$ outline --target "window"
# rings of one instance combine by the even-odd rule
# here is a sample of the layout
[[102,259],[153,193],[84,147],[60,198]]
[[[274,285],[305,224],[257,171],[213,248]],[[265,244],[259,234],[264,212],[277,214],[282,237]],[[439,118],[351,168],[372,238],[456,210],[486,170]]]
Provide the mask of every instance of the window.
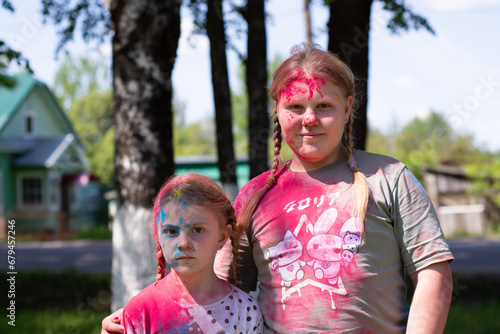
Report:
[[32,112],[26,112],[24,116],[24,133],[25,137],[30,138],[34,136],[35,130],[35,114]]
[[25,205],[42,205],[42,182],[41,178],[37,177],[23,177],[21,182],[22,190],[22,203]]

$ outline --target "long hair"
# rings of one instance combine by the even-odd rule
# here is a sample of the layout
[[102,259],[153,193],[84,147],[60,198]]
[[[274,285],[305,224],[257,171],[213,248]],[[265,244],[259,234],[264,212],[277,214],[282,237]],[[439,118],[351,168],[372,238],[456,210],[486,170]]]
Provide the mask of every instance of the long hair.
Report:
[[208,178],[198,174],[186,174],[186,175],[174,177],[168,180],[162,187],[155,200],[153,208],[154,217],[153,222],[153,237],[156,242],[156,256],[158,263],[156,279],[159,280],[166,276],[166,262],[159,242],[157,224],[162,208],[168,203],[174,203],[181,200],[189,205],[195,205],[202,206],[219,213],[226,225],[231,225],[232,229],[229,237],[231,241],[233,255],[233,268],[235,275],[235,281],[239,282],[238,259],[237,254],[240,236],[236,224],[236,219],[234,209],[230,200],[220,186],[214,181]]
[[[256,208],[268,190],[272,188],[276,181],[276,176],[279,166],[282,137],[281,126],[279,122],[277,109],[281,95],[294,80],[304,73],[330,81],[339,87],[345,98],[352,96],[355,101],[355,77],[350,68],[335,55],[320,49],[318,46],[304,43],[293,48],[290,56],[274,71],[272,84],[269,90],[269,95],[273,101],[274,131],[274,154],[272,166],[264,187],[257,191],[248,201],[242,210],[238,220],[240,231],[246,229]],[[359,219],[361,233],[364,233],[364,220],[368,204],[369,190],[365,175],[358,168],[354,155],[352,127],[354,109],[352,110],[348,121],[345,126],[342,140],[346,147],[348,158],[348,164],[354,175],[354,182],[355,195],[353,215]]]

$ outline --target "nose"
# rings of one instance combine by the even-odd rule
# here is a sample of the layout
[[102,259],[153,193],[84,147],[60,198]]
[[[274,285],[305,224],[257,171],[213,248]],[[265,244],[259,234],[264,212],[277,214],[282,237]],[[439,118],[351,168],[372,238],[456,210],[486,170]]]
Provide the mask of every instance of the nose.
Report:
[[178,249],[188,249],[192,247],[191,239],[188,232],[182,232],[179,234],[178,241],[178,246],[177,244]]
[[303,124],[306,126],[314,126],[318,125],[319,122],[316,111],[315,110],[311,108],[307,108],[303,116]]

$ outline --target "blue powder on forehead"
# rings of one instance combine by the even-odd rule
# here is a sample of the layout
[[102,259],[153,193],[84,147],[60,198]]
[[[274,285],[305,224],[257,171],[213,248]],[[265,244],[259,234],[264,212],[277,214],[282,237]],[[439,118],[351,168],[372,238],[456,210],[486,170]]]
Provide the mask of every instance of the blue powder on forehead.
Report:
[[164,211],[162,210],[164,209],[161,209],[158,216],[157,221],[157,223],[163,223],[165,219],[166,215]]

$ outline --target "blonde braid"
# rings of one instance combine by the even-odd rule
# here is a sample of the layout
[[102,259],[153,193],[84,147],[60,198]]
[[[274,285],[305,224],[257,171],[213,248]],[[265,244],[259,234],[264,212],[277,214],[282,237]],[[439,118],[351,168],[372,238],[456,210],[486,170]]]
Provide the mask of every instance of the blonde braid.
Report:
[[275,183],[275,175],[280,163],[280,154],[281,146],[282,142],[281,129],[278,116],[277,111],[275,111],[274,122],[274,133],[273,137],[274,145],[274,153],[273,162],[270,173],[266,182],[266,186],[269,190]]
[[273,163],[269,174],[265,183],[265,186],[257,191],[249,200],[244,207],[240,215],[239,214],[238,224],[240,233],[245,233],[247,227],[256,208],[262,199],[269,189],[271,189],[276,182],[276,175],[280,162],[280,153],[282,141],[282,135],[281,128],[276,108],[274,111],[274,133],[273,137],[274,143],[274,154]]
[[356,161],[354,157],[353,147],[352,124],[352,115],[351,115],[346,125],[345,134],[346,146],[348,157],[348,163],[350,168],[354,174],[354,179],[353,183],[355,188],[355,198],[353,211],[353,215],[359,219],[360,224],[359,228],[362,235],[365,231],[365,226],[364,222],[367,209],[368,205],[369,195],[369,189],[367,181],[365,176],[360,170],[357,165]]

